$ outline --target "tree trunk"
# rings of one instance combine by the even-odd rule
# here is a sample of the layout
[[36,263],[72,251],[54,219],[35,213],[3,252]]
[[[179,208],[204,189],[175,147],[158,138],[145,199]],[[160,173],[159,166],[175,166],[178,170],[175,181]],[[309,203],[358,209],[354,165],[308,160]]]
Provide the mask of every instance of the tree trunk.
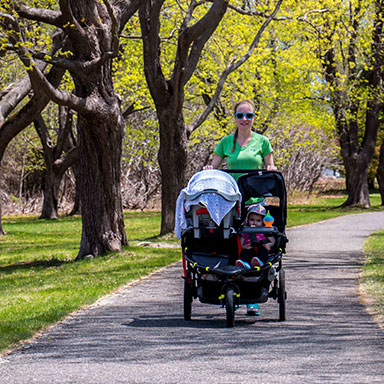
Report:
[[162,218],[160,236],[174,231],[175,220],[176,200],[181,189],[185,187],[185,175],[187,160],[187,139],[183,116],[180,111],[179,116],[174,116],[171,110],[172,102],[171,106],[161,112],[159,117],[160,133],[160,146],[158,155],[158,159],[161,171],[162,179]]
[[378,182],[379,186],[379,190],[381,197],[381,205],[384,205],[384,138],[380,148],[379,161],[379,162],[376,175]]
[[167,80],[162,69],[161,50],[161,38],[159,34],[161,27],[161,9],[165,1],[161,0],[145,1],[139,11],[139,16],[142,34],[144,53],[144,72],[152,97],[154,101],[159,122],[160,138],[160,145],[158,157],[162,178],[162,212],[161,235],[174,231],[176,203],[179,192],[185,185],[185,176],[187,156],[187,134],[182,111],[184,100],[184,87],[190,79],[195,71],[205,45],[216,29],[226,12],[228,5],[228,0],[213,0],[212,5],[208,7],[205,15],[199,19],[190,17],[197,3],[191,2],[184,19],[180,26],[178,33],[177,50],[171,77]]
[[369,197],[368,178],[368,166],[363,162],[358,160],[353,162],[351,159],[347,159],[348,164],[344,163],[345,165],[346,177],[346,187],[348,194],[347,200],[342,204],[342,207],[352,206],[356,206],[364,208],[370,208],[371,206]]
[[58,218],[58,199],[57,197],[61,179],[56,180],[55,175],[51,166],[49,168],[47,163],[44,178],[44,184],[43,191],[44,194],[42,210],[40,217],[40,219],[51,219]]
[[72,170],[74,174],[75,180],[75,189],[74,204],[69,216],[77,215],[81,214],[80,192],[80,173],[79,164],[77,163],[72,166]]
[[43,204],[40,219],[53,219],[58,217],[58,191],[61,179],[57,180],[54,170],[54,149],[51,143],[46,125],[41,115],[34,121],[34,125],[42,143],[45,166],[43,186]]
[[5,235],[5,231],[3,230],[2,223],[2,212],[1,205],[2,207],[1,201],[0,199],[0,236]]
[[78,117],[79,149],[80,191],[82,214],[82,235],[80,248],[77,259],[83,258],[87,255],[97,256],[111,252],[120,252],[123,246],[128,244],[124,226],[120,181],[121,172],[120,165],[122,149],[122,141],[124,129],[124,122],[116,96],[113,104],[108,107],[104,104],[103,108],[109,108],[109,118],[101,119],[92,114],[84,115],[80,113]]
[[377,118],[375,121],[370,123],[366,122],[366,134],[364,142],[362,145],[354,145],[342,136],[340,137],[341,153],[344,165],[346,177],[346,182],[347,200],[342,205],[342,207],[352,206],[356,206],[364,208],[369,208],[371,207],[369,195],[368,178],[368,167],[374,153],[378,123]]

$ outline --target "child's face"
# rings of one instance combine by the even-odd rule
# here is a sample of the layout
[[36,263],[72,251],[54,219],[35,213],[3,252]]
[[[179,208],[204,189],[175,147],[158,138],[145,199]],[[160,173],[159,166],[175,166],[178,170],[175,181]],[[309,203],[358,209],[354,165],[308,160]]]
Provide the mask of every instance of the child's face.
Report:
[[255,213],[250,213],[248,217],[248,225],[252,227],[264,226],[263,225],[263,216],[260,215]]

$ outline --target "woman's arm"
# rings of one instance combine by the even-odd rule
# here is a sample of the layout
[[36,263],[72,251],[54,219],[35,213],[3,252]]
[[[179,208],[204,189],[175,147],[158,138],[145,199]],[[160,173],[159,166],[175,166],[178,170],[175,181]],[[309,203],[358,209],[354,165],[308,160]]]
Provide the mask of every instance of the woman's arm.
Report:
[[220,166],[223,160],[223,158],[222,158],[215,153],[213,157],[211,165],[204,166],[203,169],[205,170],[214,169],[218,169]]
[[277,170],[277,168],[274,164],[273,154],[272,152],[265,156],[263,160],[267,170],[271,170],[273,171]]

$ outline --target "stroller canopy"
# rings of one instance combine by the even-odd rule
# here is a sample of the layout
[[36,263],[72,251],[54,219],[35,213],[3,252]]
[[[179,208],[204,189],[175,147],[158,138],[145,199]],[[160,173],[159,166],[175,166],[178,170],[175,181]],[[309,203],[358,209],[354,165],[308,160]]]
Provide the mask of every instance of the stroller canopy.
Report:
[[[255,171],[248,171],[248,173],[239,177],[238,182],[239,189],[242,195],[244,205],[246,201],[252,197],[260,197],[264,198],[273,197],[278,197],[280,201],[279,208],[278,210],[274,212],[275,221],[281,226],[286,226],[287,210],[287,206],[286,189],[284,179],[281,173],[275,171],[257,170]],[[246,212],[244,208],[242,212]]]
[[182,233],[187,227],[185,215],[185,211],[189,211],[190,206],[200,204],[206,207],[212,220],[219,225],[226,214],[234,207],[236,203],[241,201],[241,194],[235,180],[232,176],[225,172],[217,170],[206,170],[199,172],[192,176],[186,188],[181,191],[177,200],[176,208],[175,227],[175,231],[178,238],[180,238]]

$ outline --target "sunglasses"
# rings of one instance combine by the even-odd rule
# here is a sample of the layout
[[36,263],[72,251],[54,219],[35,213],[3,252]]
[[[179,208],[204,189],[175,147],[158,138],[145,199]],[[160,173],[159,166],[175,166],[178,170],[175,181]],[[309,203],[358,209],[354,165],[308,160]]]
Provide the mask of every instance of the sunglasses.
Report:
[[246,119],[250,120],[250,119],[254,118],[255,114],[253,113],[244,113],[238,112],[234,114],[237,119],[243,119],[245,115]]

